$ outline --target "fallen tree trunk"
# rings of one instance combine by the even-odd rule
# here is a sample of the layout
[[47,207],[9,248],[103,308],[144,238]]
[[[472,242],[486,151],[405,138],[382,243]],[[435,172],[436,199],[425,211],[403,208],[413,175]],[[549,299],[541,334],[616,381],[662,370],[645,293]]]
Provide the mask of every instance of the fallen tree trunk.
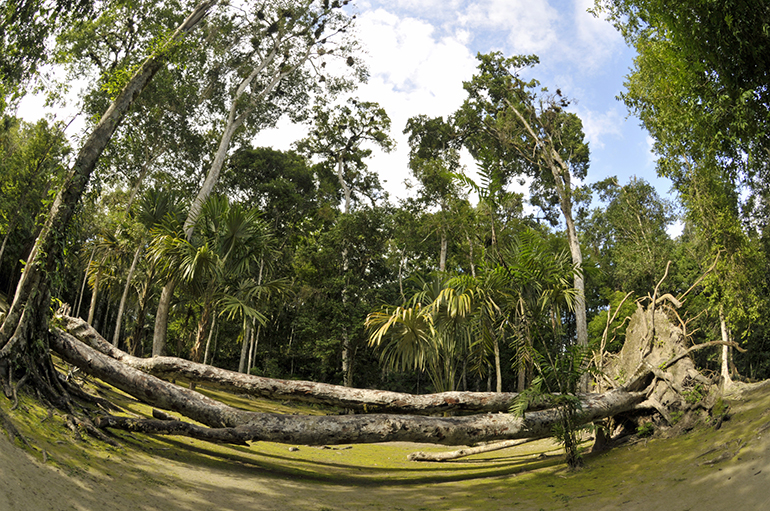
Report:
[[475,413],[508,411],[518,393],[464,392],[446,392],[434,394],[418,395],[378,390],[360,389],[314,382],[273,379],[230,371],[173,357],[140,358],[132,356],[118,349],[107,341],[92,327],[80,318],[61,316],[58,321],[64,330],[96,350],[140,371],[166,380],[183,379],[227,391],[275,400],[288,400],[335,406],[370,413],[374,412],[429,415],[450,412],[468,412]]
[[[552,435],[553,427],[560,419],[559,411],[554,409],[528,413],[523,417],[504,413],[456,417],[434,417],[384,414],[327,416],[289,415],[261,413],[249,413],[249,421],[234,427],[222,428],[212,432],[176,421],[108,417],[98,419],[97,425],[151,433],[185,435],[207,440],[240,444],[255,441],[266,441],[289,444],[314,445],[327,445],[361,443],[399,442],[430,443],[448,445],[471,445],[488,441],[546,437]],[[594,399],[575,416],[576,424],[583,424],[631,410],[644,400],[644,394],[613,391]]]
[[51,349],[67,362],[146,403],[164,409],[178,412],[196,421],[211,427],[226,427],[241,424],[248,420],[248,412],[225,405],[192,390],[183,388],[147,374],[137,369],[125,365],[89,347],[71,335],[52,326],[49,340]]
[[475,447],[466,448],[447,452],[426,452],[420,451],[409,454],[406,458],[410,461],[430,461],[439,462],[452,460],[479,454],[497,451],[521,445],[528,442],[539,440],[539,438],[530,438],[521,440],[511,440],[496,442]]
[[[292,444],[317,445],[400,441],[452,445],[472,445],[479,442],[550,436],[555,423],[559,420],[559,411],[554,409],[528,413],[523,417],[503,413],[458,417],[436,417],[374,414],[368,415],[321,416],[284,415],[249,412],[232,408],[188,389],[182,388],[128,366],[87,346],[71,335],[53,327],[50,344],[53,350],[66,361],[151,405],[175,411],[204,424],[225,430],[217,433],[223,442],[240,443],[255,441],[268,441]],[[583,396],[581,409],[575,416],[575,424],[583,424],[631,410],[646,398],[643,392],[612,391],[602,395]],[[104,427],[144,428],[145,432],[170,433],[167,421],[144,420],[114,421],[105,419]],[[179,427],[174,430],[174,434],[196,434],[195,428]]]

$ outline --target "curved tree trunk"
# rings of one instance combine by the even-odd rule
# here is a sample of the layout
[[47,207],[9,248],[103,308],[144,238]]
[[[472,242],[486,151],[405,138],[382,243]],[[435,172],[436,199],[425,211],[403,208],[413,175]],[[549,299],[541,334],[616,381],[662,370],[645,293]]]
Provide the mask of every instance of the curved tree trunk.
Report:
[[51,210],[28,258],[28,262],[18,285],[12,305],[0,330],[0,358],[8,358],[13,353],[26,350],[28,342],[36,335],[45,336],[47,331],[48,289],[48,275],[53,273],[62,254],[60,247],[63,243],[63,237],[99,158],[125,114],[134,101],[166,61],[166,53],[204,18],[217,0],[206,0],[196,6],[193,11],[169,38],[166,46],[153,53],[138,69],[102,117],[81,148],[53,203]]

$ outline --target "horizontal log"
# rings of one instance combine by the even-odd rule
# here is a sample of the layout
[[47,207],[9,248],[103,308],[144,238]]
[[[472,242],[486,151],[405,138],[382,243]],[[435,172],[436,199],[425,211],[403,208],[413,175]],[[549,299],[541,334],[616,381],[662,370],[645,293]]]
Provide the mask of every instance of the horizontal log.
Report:
[[333,406],[369,413],[373,412],[429,415],[449,412],[472,413],[508,411],[518,393],[466,392],[448,392],[419,395],[379,390],[360,389],[316,382],[274,379],[230,371],[173,357],[138,358],[118,349],[104,339],[95,329],[79,318],[61,316],[58,321],[63,329],[98,351],[146,373],[166,380],[183,379],[230,392],[275,400],[287,400]]
[[111,416],[103,416],[97,418],[93,423],[99,428],[112,428],[141,433],[185,436],[214,443],[220,443],[240,445],[248,445],[245,441],[240,439],[236,428],[209,428],[177,420],[157,419],[139,419],[127,417]]
[[469,447],[453,451],[445,452],[426,452],[420,451],[409,454],[406,458],[410,461],[417,461],[440,462],[453,460],[478,454],[488,453],[521,445],[525,443],[538,440],[540,438],[527,438],[529,439],[509,440],[486,444],[474,447]]
[[[128,366],[87,346],[71,335],[57,328],[52,328],[50,344],[53,350],[66,361],[151,405],[178,412],[205,425],[230,430],[216,435],[227,435],[231,442],[266,441],[292,444],[321,445],[401,441],[450,445],[472,445],[480,442],[549,436],[559,417],[559,411],[553,409],[526,413],[523,417],[505,413],[486,414],[461,417],[438,417],[374,414],[366,415],[317,416],[269,414],[243,411],[225,405],[189,389],[182,388]],[[602,395],[583,396],[581,409],[575,418],[577,424],[587,423],[631,410],[646,397],[643,393],[613,391]],[[175,435],[195,430],[179,427]],[[167,424],[174,421],[154,421]]]
[[[388,442],[407,442],[449,445],[473,445],[480,442],[547,437],[552,435],[553,426],[559,421],[559,411],[553,409],[527,413],[523,417],[503,413],[456,417],[438,417],[378,414],[361,415],[317,416],[253,413],[247,422],[236,427],[223,428],[218,432],[207,433],[205,428],[184,426],[177,421],[104,418],[98,424],[103,427],[112,427],[153,433],[185,435],[207,440],[234,443],[261,441],[305,445],[327,445]],[[594,399],[575,416],[575,424],[585,424],[630,410],[644,399],[644,394],[613,391]]]

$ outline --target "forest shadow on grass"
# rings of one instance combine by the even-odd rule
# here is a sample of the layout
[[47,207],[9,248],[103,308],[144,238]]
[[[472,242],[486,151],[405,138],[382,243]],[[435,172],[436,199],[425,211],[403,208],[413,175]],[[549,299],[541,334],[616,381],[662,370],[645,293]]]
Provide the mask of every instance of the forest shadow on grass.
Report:
[[[481,511],[503,509],[718,509],[739,505],[747,509],[764,509],[770,493],[770,390],[765,386],[735,400],[732,419],[718,431],[704,426],[674,439],[657,439],[621,446],[607,453],[586,456],[586,469],[567,471],[559,447],[547,439],[508,449],[446,462],[408,462],[405,455],[415,451],[446,451],[452,447],[400,443],[355,445],[327,448],[300,446],[291,452],[288,445],[257,441],[248,447],[211,444],[183,437],[156,436],[114,431],[109,434],[122,445],[116,448],[66,429],[63,414],[50,413],[29,396],[23,396],[18,410],[10,411],[11,402],[0,399],[0,408],[11,416],[33,447],[25,450],[12,447],[4,435],[0,441],[0,474],[6,482],[0,490],[0,509],[11,511],[35,509],[119,510],[291,510],[326,511],[352,509]],[[207,389],[205,394],[242,408],[285,413],[322,413],[317,407],[272,403]],[[150,416],[151,408],[98,381],[89,380],[84,386],[117,403],[132,416]]]

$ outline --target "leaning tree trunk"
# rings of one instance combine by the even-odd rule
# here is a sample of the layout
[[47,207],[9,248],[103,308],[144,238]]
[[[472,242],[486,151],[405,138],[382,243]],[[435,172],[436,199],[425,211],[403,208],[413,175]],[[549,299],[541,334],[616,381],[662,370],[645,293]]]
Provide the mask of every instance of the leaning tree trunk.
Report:
[[135,253],[127,276],[123,294],[122,294],[115,323],[115,330],[113,338],[113,345],[118,347],[119,343],[123,316],[131,285],[131,282],[137,266],[142,249],[143,241],[142,241],[137,249]]
[[[33,339],[47,339],[49,297],[48,275],[53,274],[62,255],[61,248],[67,228],[87,186],[92,172],[99,158],[125,114],[138,96],[165,62],[167,54],[199,22],[205,17],[217,0],[206,0],[200,3],[169,38],[166,44],[145,60],[110,106],[84,143],[55,200],[32,250],[16,291],[12,304],[0,330],[0,359],[7,360],[30,349]],[[32,357],[50,360],[46,351],[42,357]],[[0,374],[0,378],[7,379],[8,374]]]
[[[578,270],[574,275],[574,287],[576,291],[575,304],[576,328],[577,343],[581,346],[588,346],[587,321],[587,314],[585,300],[585,289],[582,271],[582,254],[572,214],[572,202],[571,175],[568,167],[554,146],[551,135],[547,133],[543,135],[536,133],[532,126],[518,110],[510,102],[506,100],[510,109],[514,113],[536,143],[538,148],[541,152],[541,156],[551,172],[567,228],[567,237],[573,264]],[[581,390],[586,391],[588,386],[588,372],[581,381]]]
[[[198,193],[191,204],[188,214],[183,226],[183,230],[188,241],[192,239],[193,230],[204,204],[214,190],[227,157],[230,146],[236,133],[255,109],[254,105],[243,108],[244,98],[254,84],[260,73],[277,57],[278,53],[274,47],[266,56],[264,60],[247,75],[240,83],[233,97],[226,124],[211,166]],[[158,305],[153,342],[153,356],[160,355],[165,348],[168,322],[168,315],[174,287],[173,279],[170,279],[163,289]],[[281,79],[295,71],[300,64],[284,69],[267,82],[256,96],[255,100],[263,99],[277,87]]]

